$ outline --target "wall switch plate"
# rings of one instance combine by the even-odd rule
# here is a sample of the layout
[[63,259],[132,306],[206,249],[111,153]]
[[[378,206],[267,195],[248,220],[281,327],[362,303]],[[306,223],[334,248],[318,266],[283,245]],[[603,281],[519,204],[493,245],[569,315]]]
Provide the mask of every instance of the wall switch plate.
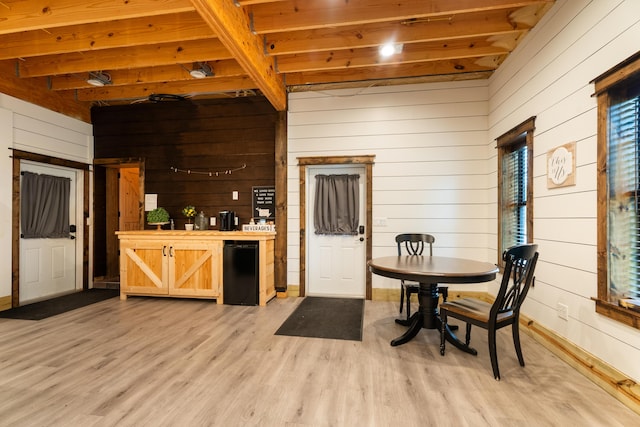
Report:
[[381,217],[377,217],[373,219],[373,224],[374,226],[385,227],[387,226],[387,218]]
[[560,303],[557,303],[557,311],[558,317],[563,318],[561,319],[567,320],[569,319],[568,310],[568,306],[564,304]]
[[238,191],[233,191],[232,195],[232,199],[234,200],[238,200],[239,194],[238,196]]

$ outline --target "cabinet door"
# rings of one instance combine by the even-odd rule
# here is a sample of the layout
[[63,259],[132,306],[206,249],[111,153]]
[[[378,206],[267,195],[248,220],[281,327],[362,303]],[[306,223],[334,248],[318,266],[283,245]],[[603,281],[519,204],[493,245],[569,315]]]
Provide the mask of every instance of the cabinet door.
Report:
[[222,242],[189,242],[173,241],[170,246],[169,257],[169,294],[179,296],[208,297],[219,297],[222,271]]
[[121,241],[120,251],[121,267],[121,292],[135,294],[135,293],[146,294],[164,295],[168,294],[168,288],[169,248],[165,243],[153,241]]

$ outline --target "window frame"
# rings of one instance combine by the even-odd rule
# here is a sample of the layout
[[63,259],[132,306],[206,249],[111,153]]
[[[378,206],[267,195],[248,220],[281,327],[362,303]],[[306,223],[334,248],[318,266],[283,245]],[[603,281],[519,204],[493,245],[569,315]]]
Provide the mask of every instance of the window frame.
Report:
[[611,105],[611,93],[618,90],[622,87],[628,87],[640,79],[640,51],[634,55],[609,70],[590,82],[596,87],[594,95],[597,99],[597,240],[597,295],[595,299],[595,312],[640,330],[640,313],[620,306],[616,303],[610,301],[608,261],[608,155],[609,141],[608,137],[609,121],[609,109]]
[[497,264],[501,272],[504,267],[504,261],[501,254],[508,248],[503,247],[502,225],[503,219],[503,213],[505,209],[503,198],[503,189],[505,177],[503,175],[503,160],[504,156],[517,150],[525,146],[527,151],[526,216],[526,243],[533,243],[533,135],[535,127],[535,116],[533,116],[502,135],[496,139],[498,152],[498,228],[497,233],[498,239]]

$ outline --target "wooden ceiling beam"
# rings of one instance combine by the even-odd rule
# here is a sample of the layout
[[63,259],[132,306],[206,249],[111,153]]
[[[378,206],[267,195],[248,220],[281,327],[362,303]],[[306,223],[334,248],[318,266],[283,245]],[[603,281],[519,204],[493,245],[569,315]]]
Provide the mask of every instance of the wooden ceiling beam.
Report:
[[460,40],[449,43],[441,42],[420,43],[405,45],[402,53],[396,54],[388,58],[381,58],[377,48],[354,49],[283,56],[278,56],[278,71],[282,73],[339,69],[351,69],[360,67],[381,66],[388,66],[393,64],[423,62],[442,61],[464,58],[505,55],[510,52],[503,47],[497,47],[485,40]]
[[277,111],[285,111],[287,107],[287,100],[286,89],[281,78],[276,72],[273,58],[268,57],[265,53],[262,38],[252,33],[249,18],[244,8],[235,6],[232,0],[192,0],[193,5],[203,18],[207,22],[234,57],[256,84]]
[[231,55],[218,39],[188,41],[180,44],[174,43],[161,44],[152,46],[138,46],[81,53],[75,53],[27,58],[18,62],[19,77],[31,77],[49,75],[59,75],[102,70],[106,71],[120,69],[139,68],[144,67],[204,61],[212,59],[233,59]]
[[433,0],[394,2],[375,0],[353,0],[330,3],[325,0],[306,0],[302,2],[295,0],[289,0],[285,2],[268,3],[252,6],[254,32],[261,34],[298,30],[303,30],[380,22],[398,21],[416,18],[439,17],[462,13],[483,12],[500,9],[510,9],[554,2],[551,0]]
[[70,0],[41,0],[39,1],[7,1],[0,6],[0,34],[4,34],[41,29],[45,30],[57,27],[84,24],[95,22],[106,22],[121,19],[129,19],[148,16],[179,13],[193,11],[194,9],[189,0],[162,0],[111,1],[89,0],[84,1]]
[[171,15],[152,16],[132,19],[70,26],[57,28],[46,31],[38,30],[12,34],[0,35],[0,60],[19,57],[20,58],[113,48],[202,39],[216,37],[209,26],[205,24],[197,13],[193,11]]
[[[96,87],[88,89],[81,89],[76,91],[76,97],[78,101],[103,101],[128,99],[132,100],[148,98],[152,94],[168,94],[179,95],[188,97],[197,95],[235,92],[237,90],[255,90],[257,85],[247,76],[243,77],[234,77],[215,79],[208,79],[174,82],[141,85]],[[58,93],[64,93],[64,91],[59,91]]]
[[47,79],[43,77],[25,80],[19,78],[15,76],[15,65],[14,61],[0,61],[0,93],[9,95],[14,97],[77,119],[90,123],[90,103],[81,102],[76,99],[73,93],[65,93],[55,92],[47,90]]
[[400,85],[458,81],[475,80],[487,79],[491,76],[492,70],[487,71],[467,72],[453,74],[423,75],[403,77],[374,79],[359,81],[350,81],[330,83],[323,83],[300,85],[291,85],[287,87],[290,93],[297,92],[320,91],[337,90],[357,88],[379,87]]
[[241,6],[247,6],[266,3],[280,2],[285,0],[236,0],[237,4]]
[[[136,69],[117,70],[109,72],[114,86],[140,84],[148,84],[160,82],[185,81],[193,81],[193,77],[189,74],[192,64],[177,64]],[[54,76],[50,78],[50,90],[65,90],[90,88],[94,87],[87,83],[87,74],[73,74],[61,76]],[[206,62],[211,66],[215,76],[205,78],[208,79],[217,79],[227,77],[234,77],[247,75],[242,68],[234,59],[229,60],[213,61]]]
[[531,29],[530,25],[512,22],[508,18],[513,9],[494,11],[483,14],[478,13],[462,14],[440,19],[425,19],[387,22],[340,27],[267,34],[265,37],[267,50],[270,55],[279,55],[324,50],[357,48],[381,45],[388,42],[407,43],[432,41],[506,34],[525,31]]
[[461,75],[488,71],[492,71],[496,68],[475,64],[474,58],[467,58],[447,61],[427,62],[371,67],[365,67],[354,69],[345,69],[317,72],[286,73],[286,82],[288,86],[345,82],[368,81],[374,79],[389,79],[409,77],[448,75]]

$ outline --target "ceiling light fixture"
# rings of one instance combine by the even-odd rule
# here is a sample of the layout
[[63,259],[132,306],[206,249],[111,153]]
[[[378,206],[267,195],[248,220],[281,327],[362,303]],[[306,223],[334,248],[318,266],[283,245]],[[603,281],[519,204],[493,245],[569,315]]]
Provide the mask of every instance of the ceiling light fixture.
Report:
[[403,48],[403,44],[401,43],[387,43],[385,44],[380,46],[379,50],[379,54],[383,57],[389,57],[395,54],[398,54],[402,52]]
[[89,72],[89,76],[86,82],[92,85],[100,87],[103,86],[112,84],[111,78],[110,74],[99,71],[95,72]]
[[196,62],[193,66],[192,70],[189,72],[192,77],[200,79],[203,78],[210,77],[214,75],[212,68],[206,63]]

